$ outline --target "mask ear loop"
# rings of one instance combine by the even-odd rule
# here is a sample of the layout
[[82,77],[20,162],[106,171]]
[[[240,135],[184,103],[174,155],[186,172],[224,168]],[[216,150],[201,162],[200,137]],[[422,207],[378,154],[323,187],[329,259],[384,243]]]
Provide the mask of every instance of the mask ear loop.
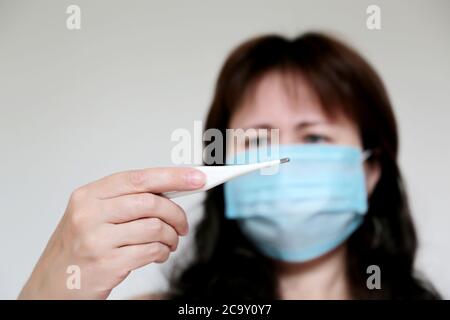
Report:
[[[382,228],[382,224],[377,216],[372,215],[370,218],[373,229],[373,233],[374,233],[371,245],[375,250],[380,245]],[[365,150],[362,152],[362,156],[363,162],[367,161],[370,158],[378,151],[376,148],[374,152],[374,150]],[[369,207],[368,212],[370,209]]]
[[364,162],[370,158],[373,154],[373,151],[371,150],[364,150],[362,154],[362,158],[363,162]]

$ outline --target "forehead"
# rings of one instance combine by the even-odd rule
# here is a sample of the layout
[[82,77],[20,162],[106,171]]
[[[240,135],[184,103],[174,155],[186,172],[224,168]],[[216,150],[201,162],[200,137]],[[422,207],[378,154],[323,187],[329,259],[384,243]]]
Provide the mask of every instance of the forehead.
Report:
[[274,71],[262,76],[248,91],[241,104],[239,105],[231,118],[230,127],[249,127],[256,126],[262,123],[269,124],[274,127],[281,127],[286,124],[294,122],[307,121],[318,121],[323,122],[331,120],[322,107],[318,96],[300,74],[289,73],[285,72]]

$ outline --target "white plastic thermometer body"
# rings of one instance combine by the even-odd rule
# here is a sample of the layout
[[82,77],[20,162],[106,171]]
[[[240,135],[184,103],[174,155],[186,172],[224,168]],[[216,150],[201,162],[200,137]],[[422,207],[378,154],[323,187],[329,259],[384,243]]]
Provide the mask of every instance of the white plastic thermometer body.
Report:
[[199,166],[194,168],[204,172],[206,176],[206,183],[202,188],[191,191],[184,191],[178,192],[178,191],[163,193],[164,196],[169,199],[193,194],[200,192],[205,191],[224,183],[227,181],[242,175],[261,169],[270,167],[284,163],[288,162],[290,158],[281,159],[263,162],[241,165],[212,166]]

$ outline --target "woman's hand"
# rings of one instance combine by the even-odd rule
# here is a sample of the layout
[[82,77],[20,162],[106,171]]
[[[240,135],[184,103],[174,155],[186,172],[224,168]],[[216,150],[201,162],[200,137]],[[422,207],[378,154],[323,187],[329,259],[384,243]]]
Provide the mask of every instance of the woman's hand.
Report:
[[[157,194],[170,191],[185,191],[197,189],[204,185],[206,178],[202,172],[191,168],[154,168],[117,173],[94,182],[75,190],[71,196],[65,213],[20,295],[19,299],[106,299],[113,288],[123,281],[131,271],[154,262],[158,263],[166,261],[170,253],[177,248],[179,236],[186,235],[188,228],[186,216],[182,208],[168,199]],[[72,288],[68,282],[72,271],[79,271],[80,289]]]

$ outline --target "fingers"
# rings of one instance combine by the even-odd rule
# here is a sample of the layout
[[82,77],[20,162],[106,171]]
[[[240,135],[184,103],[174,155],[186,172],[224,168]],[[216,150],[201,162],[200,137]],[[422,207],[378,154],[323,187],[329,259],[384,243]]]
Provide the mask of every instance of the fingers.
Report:
[[124,270],[131,271],[149,264],[152,263],[160,263],[165,262],[168,258],[170,254],[170,248],[162,243],[157,242],[153,242],[153,243],[134,245],[117,248],[117,256],[120,256],[118,263]]
[[118,224],[144,218],[158,218],[173,227],[179,235],[186,235],[188,231],[188,222],[184,210],[178,205],[169,199],[149,193],[126,195],[101,201],[100,204],[102,207],[102,212],[105,212],[105,219],[108,222]]
[[155,242],[160,242],[169,247],[172,252],[177,248],[179,237],[174,228],[157,218],[148,218],[146,219],[141,219],[113,226],[113,233],[117,241],[116,244],[117,247]]
[[203,186],[206,181],[206,177],[203,172],[192,168],[151,168],[149,169],[136,170],[117,173],[106,177],[89,184],[86,187],[89,193],[100,199],[111,198],[122,195],[147,192],[154,193],[160,193],[172,191],[186,191],[198,189]]

